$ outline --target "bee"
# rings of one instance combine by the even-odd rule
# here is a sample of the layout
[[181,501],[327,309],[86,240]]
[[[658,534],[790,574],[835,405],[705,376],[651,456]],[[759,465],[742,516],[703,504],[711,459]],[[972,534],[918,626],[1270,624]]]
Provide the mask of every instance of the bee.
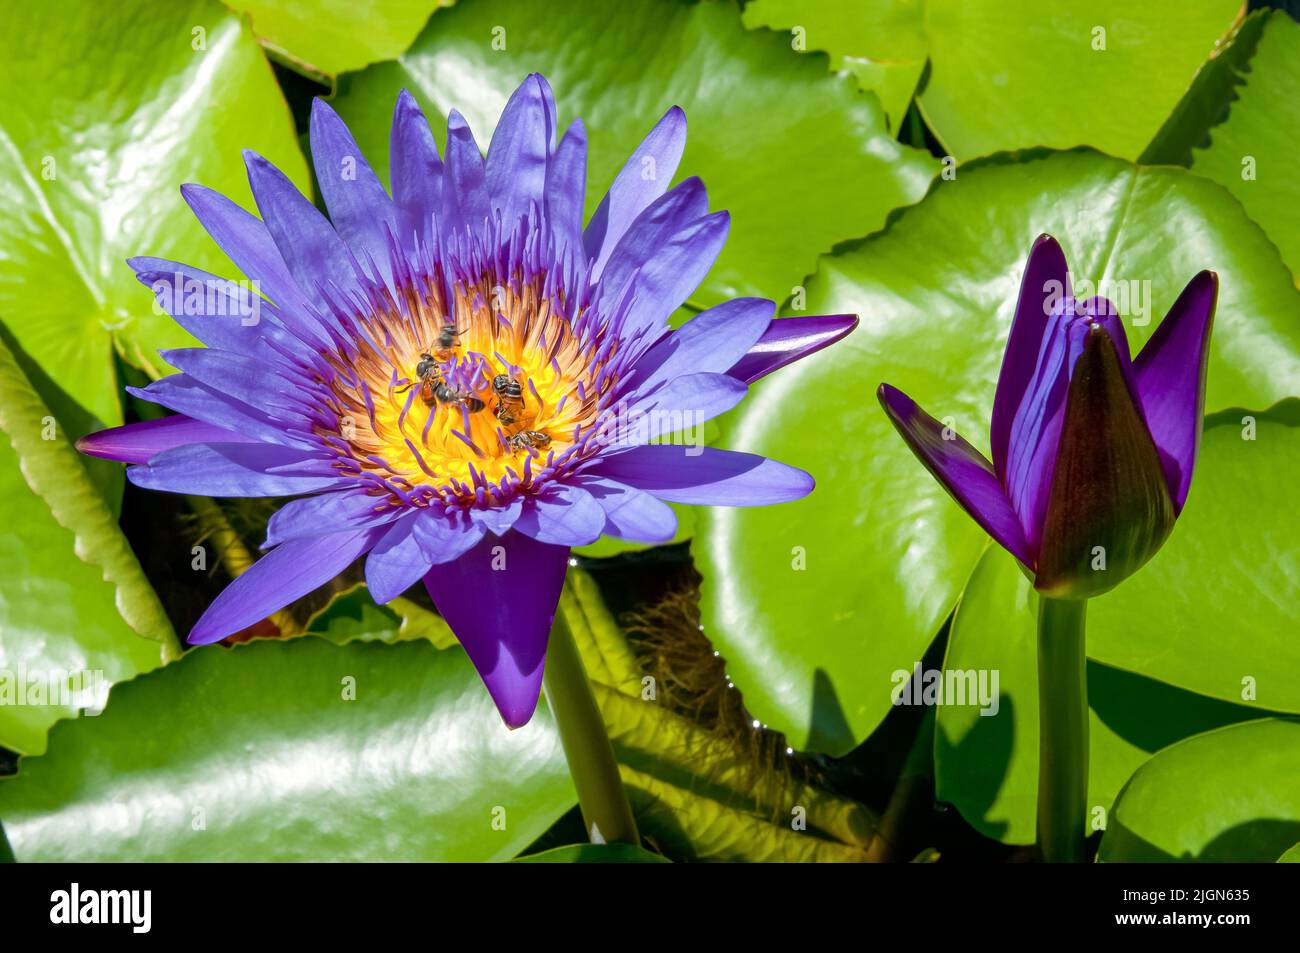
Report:
[[459,332],[455,324],[446,324],[441,327],[433,349],[433,353],[437,360],[444,362],[451,358],[453,350],[459,346]]
[[524,409],[524,403],[522,395],[522,387],[519,381],[505,374],[499,374],[493,378],[492,387],[497,399],[497,404],[494,410],[495,417],[504,425],[508,426],[517,422]]
[[419,392],[421,397],[426,404],[432,404],[435,397],[435,390],[443,382],[437,370],[435,358],[428,351],[420,354],[415,370],[415,380],[398,389],[397,393],[404,393],[418,382],[420,388]]
[[[482,410],[485,406],[485,402],[469,392],[456,390],[450,387],[445,381],[439,380],[433,390],[432,396],[440,403],[445,404],[457,403],[463,405],[472,413]],[[432,400],[426,399],[426,403],[432,404]]]
[[511,452],[518,453],[530,449],[543,450],[551,444],[551,437],[547,434],[542,432],[529,430],[523,430],[512,435],[508,441]]

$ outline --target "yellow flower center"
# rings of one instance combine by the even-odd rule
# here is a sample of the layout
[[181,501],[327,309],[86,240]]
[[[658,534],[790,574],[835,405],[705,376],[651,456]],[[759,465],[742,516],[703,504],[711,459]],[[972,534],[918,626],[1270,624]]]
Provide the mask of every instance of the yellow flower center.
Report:
[[354,353],[328,355],[335,374],[328,387],[337,433],[318,426],[317,433],[340,451],[339,470],[375,478],[376,495],[390,495],[392,502],[422,505],[437,497],[450,503],[499,502],[528,487],[548,462],[562,456],[597,419],[601,398],[613,385],[612,375],[600,376],[613,350],[597,358],[602,332],[575,334],[575,317],[566,313],[564,300],[544,294],[544,275],[497,284],[486,274],[476,282],[456,284],[449,308],[440,283],[431,280],[406,293],[401,304],[361,317]]

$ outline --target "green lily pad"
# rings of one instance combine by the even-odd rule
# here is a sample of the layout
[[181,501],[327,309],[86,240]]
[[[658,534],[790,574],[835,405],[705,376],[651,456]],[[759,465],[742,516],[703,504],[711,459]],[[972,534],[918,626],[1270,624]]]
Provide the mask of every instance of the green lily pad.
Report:
[[834,0],[756,0],[745,8],[746,24],[801,29],[807,48],[829,52],[832,68],[855,71],[864,87],[879,93],[891,118],[901,118],[928,58],[930,69],[919,93],[923,115],[941,142],[961,161],[1001,150],[1041,146],[1060,148],[1088,145],[1124,158],[1137,159],[1183,96],[1199,69],[1231,27],[1241,5],[1237,0],[1211,0],[1191,5],[1170,0],[1134,4],[1123,0],[1091,0],[1086,4],[1044,4],[1030,0],[870,0],[848,4]]
[[190,345],[194,340],[167,315],[155,314],[152,296],[138,284],[124,259],[140,253],[170,258],[239,278],[199,225],[177,192],[183,182],[198,182],[220,190],[246,206],[251,204],[240,149],[248,146],[270,158],[300,185],[309,182],[286,105],[260,49],[241,20],[214,0],[162,4],[125,0],[108,17],[100,7],[72,0],[54,0],[6,9],[6,30],[20,39],[0,62],[0,99],[6,103],[0,134],[0,220],[5,223],[0,240],[0,307],[22,347],[99,424],[119,424],[122,418],[111,347],[114,340],[130,361],[151,370],[160,366],[155,350]]
[[1206,0],[1193,4],[1164,0],[1136,4],[1123,0],[1093,0],[1086,4],[1044,4],[1030,0],[994,0],[977,4],[955,0],[926,0],[925,31],[929,40],[931,71],[919,98],[923,113],[941,141],[961,161],[1000,150],[1039,146],[1062,148],[1087,145],[1124,158],[1136,159],[1156,134],[1222,36],[1230,30],[1241,6],[1239,0]]
[[[544,704],[530,724],[512,733],[504,726],[472,666],[460,649],[439,650],[423,642],[334,644],[306,636],[284,642],[256,641],[230,650],[215,646],[193,650],[181,661],[114,689],[105,714],[57,726],[45,757],[25,760],[18,777],[0,781],[0,811],[14,855],[21,861],[94,861],[505,860],[517,855],[576,801],[557,736]],[[167,713],[166,731],[159,731],[159,712]]]
[[1300,599],[1300,546],[1293,521],[1281,517],[1294,511],[1295,474],[1300,470],[1300,401],[1291,400],[1265,412],[1225,411],[1209,419],[1188,501],[1170,539],[1149,564],[1127,582],[1089,604],[1088,653],[1094,659],[1218,699],[1291,713],[1300,713],[1300,646],[1295,636],[1295,608]]
[[1274,862],[1300,838],[1300,787],[1296,783],[1296,766],[1300,761],[1300,722],[1265,718],[1200,734],[1165,749],[1140,768],[1121,793],[1098,854],[1101,861]]
[[1215,56],[1204,63],[1186,93],[1138,160],[1143,164],[1173,164],[1190,167],[1193,160],[1193,147],[1209,145],[1209,129],[1226,118],[1240,86],[1244,84],[1258,40],[1270,14],[1268,10],[1258,10],[1241,20],[1221,45]]
[[848,70],[857,78],[860,88],[874,92],[880,98],[893,130],[897,130],[910,103],[926,63],[929,45],[924,33],[923,0],[862,0],[850,4],[837,0],[753,0],[744,7],[743,18],[747,27],[763,26],[789,31],[793,48],[824,51],[830,54],[831,68]]
[[337,106],[380,176],[386,176],[391,111],[400,88],[408,88],[429,114],[440,142],[437,118],[454,107],[466,117],[480,144],[485,146],[508,96],[531,70],[543,73],[555,89],[562,128],[576,116],[584,119],[590,146],[587,208],[590,212],[640,140],[671,105],[680,105],[689,117],[690,133],[678,176],[698,175],[710,189],[711,206],[733,213],[729,242],[691,304],[705,307],[732,296],[754,294],[782,301],[814,267],[816,256],[837,242],[879,228],[890,209],[918,200],[938,165],[930,156],[899,144],[889,135],[879,104],[855,91],[850,82],[827,75],[823,65],[792,51],[786,37],[744,29],[735,7],[719,3],[682,4],[632,0],[619,5],[617,17],[599,0],[574,0],[560,5],[511,0],[492,4],[467,2],[440,13],[400,59],[340,78]]
[[1300,282],[1300,183],[1294,173],[1295,130],[1300,123],[1300,100],[1295,93],[1300,84],[1300,25],[1280,10],[1268,15],[1244,76],[1226,120],[1211,130],[1209,146],[1194,151],[1192,170],[1222,184],[1240,200],[1250,215],[1265,228]]
[[375,62],[395,57],[407,49],[437,8],[450,5],[455,0],[383,0],[358,3],[354,0],[317,0],[309,4],[272,0],[224,0],[226,5],[249,16],[253,30],[271,55],[308,75],[329,77],[346,70],[356,70]]
[[[721,421],[724,445],[771,456],[810,471],[819,483],[808,499],[776,507],[699,510],[692,550],[702,573],[705,631],[720,647],[755,716],[787,734],[795,746],[843,754],[871,732],[890,709],[891,672],[913,667],[953,607],[983,548],[985,535],[912,456],[879,409],[873,391],[882,380],[892,383],[987,453],[989,415],[1025,258],[1037,234],[1048,232],[1060,239],[1073,269],[1076,292],[1105,278],[1135,292],[1120,304],[1131,344],[1140,348],[1189,279],[1206,267],[1220,273],[1221,291],[1209,372],[1207,408],[1266,407],[1300,390],[1300,296],[1274,246],[1223,188],[1181,169],[1141,167],[1084,150],[1061,153],[1038,151],[980,161],[962,169],[955,181],[938,183],[924,202],[899,214],[885,231],[824,258],[808,288],[807,307],[813,313],[857,312],[863,324],[845,340],[760,382],[741,406]],[[1099,290],[1120,298],[1115,284]]]
[[1281,855],[1278,859],[1278,863],[1300,863],[1300,843],[1297,843]]
[[568,845],[538,853],[516,858],[515,862],[526,863],[670,863],[661,855],[652,853],[636,845],[621,843],[610,844],[586,844]]
[[61,419],[52,415],[28,382],[8,349],[0,342],[0,498],[5,501],[5,518],[0,524],[0,745],[26,755],[44,752],[47,732],[57,720],[102,707],[110,685],[157,667],[181,651],[169,621],[110,510],[69,441]]
[[[939,707],[935,749],[936,797],[955,805],[967,821],[984,834],[1008,843],[1027,844],[1034,842],[1038,764],[1038,688],[1036,635],[1037,597],[1015,560],[991,544],[976,568],[955,614],[943,669],[957,692],[976,684],[993,690],[982,696],[955,694]],[[1187,692],[1094,662],[1089,662],[1089,822],[1104,830],[1114,799],[1133,772],[1157,750],[1198,732],[1259,717],[1260,712]],[[959,673],[975,673],[964,681],[959,688]],[[1089,645],[1096,627],[1089,622]],[[1146,592],[1154,607],[1161,601]],[[993,698],[996,704],[979,704]]]

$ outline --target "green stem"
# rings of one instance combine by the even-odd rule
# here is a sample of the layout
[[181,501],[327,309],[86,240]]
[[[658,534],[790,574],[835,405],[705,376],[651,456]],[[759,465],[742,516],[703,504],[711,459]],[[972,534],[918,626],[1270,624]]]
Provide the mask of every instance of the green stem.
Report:
[[548,704],[555,719],[570,772],[575,785],[586,830],[593,841],[639,843],[638,830],[619,773],[618,766],[575,641],[562,611],[557,609],[547,651],[543,685]]
[[1039,777],[1037,815],[1038,847],[1043,860],[1050,862],[1080,862],[1084,860],[1086,833],[1089,748],[1085,640],[1086,600],[1053,599],[1040,596],[1038,626],[1039,718]]

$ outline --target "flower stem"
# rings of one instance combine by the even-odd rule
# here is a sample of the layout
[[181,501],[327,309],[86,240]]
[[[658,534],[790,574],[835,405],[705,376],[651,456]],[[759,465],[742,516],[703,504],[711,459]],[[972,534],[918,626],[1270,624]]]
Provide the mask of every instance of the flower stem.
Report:
[[1064,600],[1040,596],[1038,626],[1039,724],[1039,778],[1037,812],[1037,841],[1042,860],[1050,862],[1083,862],[1085,853],[1089,752],[1085,640],[1086,600]]
[[576,788],[585,827],[592,841],[639,843],[639,833],[619,773],[617,764],[579,652],[563,612],[557,610],[549,640],[543,682],[547,702],[555,719],[569,769]]

